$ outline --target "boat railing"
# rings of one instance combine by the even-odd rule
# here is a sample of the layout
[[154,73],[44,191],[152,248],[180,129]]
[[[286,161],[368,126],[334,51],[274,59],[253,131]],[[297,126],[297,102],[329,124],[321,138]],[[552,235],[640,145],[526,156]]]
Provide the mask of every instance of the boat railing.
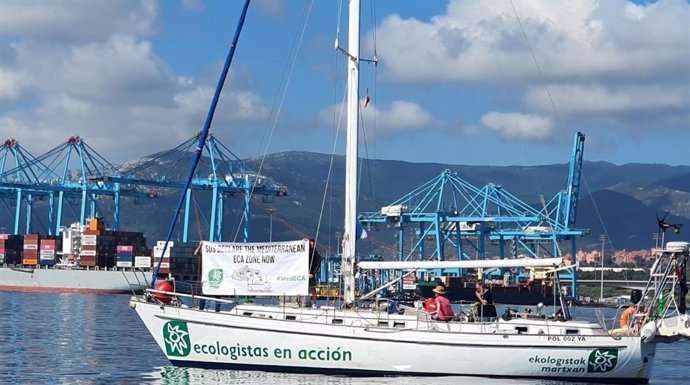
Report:
[[[147,289],[148,285],[148,281],[144,270],[140,268],[135,268],[130,271],[134,274],[128,275],[127,273],[128,271],[124,269],[120,270],[124,278],[131,290],[134,295],[142,293]],[[133,277],[133,280],[130,280],[130,277]]]
[[[650,276],[646,285],[642,293],[642,297],[638,304],[638,314],[644,314],[643,324],[649,320],[663,319],[671,313],[673,307],[677,313],[678,305],[677,301],[685,300],[682,298],[676,298],[679,284],[678,269],[684,269],[688,256],[688,251],[664,250],[655,250],[657,257],[650,270]],[[631,323],[634,321],[631,316]]]
[[[160,302],[162,304],[167,304],[160,299],[171,300],[168,302],[174,306],[184,305],[190,307],[198,307],[200,301],[206,301],[221,304],[235,305],[237,301],[233,299],[225,299],[218,297],[212,297],[189,293],[172,292],[163,290],[159,290],[150,288],[145,288],[145,296],[147,300]],[[192,304],[187,304],[180,299],[188,299]]]

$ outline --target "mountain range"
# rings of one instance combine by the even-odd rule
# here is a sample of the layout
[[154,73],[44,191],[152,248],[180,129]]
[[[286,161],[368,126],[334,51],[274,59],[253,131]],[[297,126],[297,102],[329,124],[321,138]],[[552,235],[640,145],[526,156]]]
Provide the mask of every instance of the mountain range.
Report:
[[[607,250],[633,250],[653,247],[653,234],[658,234],[657,217],[661,218],[668,214],[665,222],[684,225],[679,235],[667,230],[666,241],[690,239],[686,234],[690,229],[690,166],[672,166],[661,164],[617,164],[584,161],[583,166],[579,200],[575,227],[587,230],[588,234],[578,241],[578,248],[591,250],[601,248],[600,235],[607,234]],[[335,253],[342,230],[342,216],[344,181],[344,157],[305,152],[285,152],[267,155],[264,159],[249,159],[245,161],[248,167],[288,187],[288,196],[270,199],[252,198],[250,240],[257,241],[294,239],[304,237],[315,238],[318,230],[319,243],[327,253]],[[566,188],[569,167],[568,163],[536,166],[478,166],[407,162],[392,160],[361,160],[360,211],[377,211],[447,170],[453,171],[465,181],[479,188],[491,183],[496,184],[535,208],[540,208],[542,196],[548,199]],[[121,230],[144,231],[150,244],[166,236],[178,198],[179,191],[164,189],[158,198],[144,201],[124,200],[121,206]],[[195,210],[190,215],[190,239],[194,241],[207,236],[210,192],[197,192],[195,196]],[[226,199],[224,240],[243,239],[241,225],[244,200],[240,197]],[[364,249],[376,254],[385,249],[395,250],[396,241],[391,230],[372,235],[363,242]],[[38,205],[32,217],[36,232],[45,232],[45,219],[39,218],[45,210]],[[106,199],[99,203],[99,208],[107,222],[113,203]],[[76,220],[78,209],[65,210],[63,224]],[[11,216],[3,215],[0,219],[0,227],[11,228]],[[177,225],[173,238],[181,237],[181,225]],[[159,176],[165,171],[155,170]]]

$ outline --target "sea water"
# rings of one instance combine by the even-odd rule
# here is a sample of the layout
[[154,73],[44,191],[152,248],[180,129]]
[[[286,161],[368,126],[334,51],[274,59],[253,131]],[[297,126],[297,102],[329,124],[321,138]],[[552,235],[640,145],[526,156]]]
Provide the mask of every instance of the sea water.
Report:
[[[499,385],[514,384],[573,385],[573,383],[553,381],[488,379],[469,377],[395,377],[370,378],[272,373],[249,371],[212,370],[173,367],[166,359],[134,311],[128,308],[129,295],[49,294],[25,293],[0,293],[0,384],[246,384],[327,384],[331,385],[378,384],[420,385],[447,384]],[[686,369],[690,353],[690,341],[658,345],[651,384],[690,384],[690,374]],[[572,313],[595,320],[595,308],[573,308]],[[617,309],[602,309],[605,317],[612,321]]]

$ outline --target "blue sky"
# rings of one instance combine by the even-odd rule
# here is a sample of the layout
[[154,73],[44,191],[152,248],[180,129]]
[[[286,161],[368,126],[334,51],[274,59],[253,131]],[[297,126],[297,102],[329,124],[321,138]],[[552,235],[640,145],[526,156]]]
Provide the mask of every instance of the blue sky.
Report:
[[[364,0],[362,16],[363,56],[371,58],[375,41],[380,66],[362,65],[362,98],[367,87],[373,101],[363,112],[366,144],[360,154],[374,158],[455,164],[528,165],[568,162],[575,131],[587,134],[585,159],[615,162],[690,164],[690,4],[686,1],[630,2],[619,0],[595,1],[530,1],[512,0],[424,1]],[[102,155],[116,164],[177,145],[201,128],[243,2],[214,0],[26,1],[0,1],[0,139],[14,137],[35,156],[78,134]],[[213,127],[214,134],[241,157],[293,150],[331,153],[343,94],[344,58],[333,49],[337,24],[338,1],[253,0]],[[346,45],[347,21],[342,17],[341,44]],[[344,140],[341,133],[335,149],[342,154]]]

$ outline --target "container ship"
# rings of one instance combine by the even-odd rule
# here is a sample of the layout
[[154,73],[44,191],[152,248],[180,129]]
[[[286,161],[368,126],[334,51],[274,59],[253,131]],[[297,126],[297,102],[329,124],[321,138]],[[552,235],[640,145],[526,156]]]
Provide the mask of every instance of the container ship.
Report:
[[446,276],[438,277],[428,276],[426,280],[417,280],[416,276],[405,277],[402,288],[424,298],[434,298],[433,289],[439,284],[446,288],[446,295],[451,302],[459,303],[476,302],[476,283],[481,281],[491,291],[494,303],[506,305],[536,305],[540,303],[547,304],[554,303],[554,280],[547,277],[547,269],[531,267],[524,270],[519,273],[506,274],[502,275],[500,271],[479,271],[475,273],[470,273],[460,277],[454,276]]
[[95,218],[89,220],[86,225],[76,223],[61,229],[59,236],[48,236],[36,234],[17,235],[7,234],[0,234],[0,291],[78,293],[111,294],[138,292],[151,281],[155,266],[162,259],[158,273],[161,278],[173,278],[176,273],[181,279],[194,280],[198,278],[198,259],[193,254],[195,245],[170,243],[164,256],[163,251],[164,241],[160,241],[152,248],[148,248],[144,234],[140,232],[106,230],[102,220]]
[[[514,283],[505,284],[502,282],[489,282],[487,285],[492,294],[494,303],[508,305],[536,305],[540,303],[548,304],[554,301],[553,286],[549,281],[538,279],[530,282]],[[417,291],[422,297],[429,298],[434,298],[433,290],[437,285],[442,284],[446,287],[447,293],[446,295],[451,302],[461,303],[470,302],[477,302],[476,292],[476,281],[468,280],[451,279],[446,282],[438,281],[420,281],[417,287]]]

